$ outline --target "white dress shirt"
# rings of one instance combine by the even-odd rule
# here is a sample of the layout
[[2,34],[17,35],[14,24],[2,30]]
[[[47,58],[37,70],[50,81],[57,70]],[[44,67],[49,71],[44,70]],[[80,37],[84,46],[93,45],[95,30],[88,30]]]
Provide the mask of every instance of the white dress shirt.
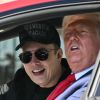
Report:
[[[83,93],[86,89],[88,84],[89,79],[90,81],[90,75],[92,74],[86,75],[87,73],[93,69],[95,65],[92,65],[92,66],[88,68],[83,71],[76,74],[75,73],[76,82],[74,83],[66,89],[63,93],[58,96],[55,100],[80,100],[80,98]],[[85,75],[87,76],[83,77],[81,76],[84,76]]]
[[75,79],[77,80],[85,74],[94,68],[95,64],[90,67],[80,72],[75,74]]

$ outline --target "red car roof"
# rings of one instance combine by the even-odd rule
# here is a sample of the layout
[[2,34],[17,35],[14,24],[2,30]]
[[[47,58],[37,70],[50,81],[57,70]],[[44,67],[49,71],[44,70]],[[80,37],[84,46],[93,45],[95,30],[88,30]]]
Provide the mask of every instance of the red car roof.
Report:
[[44,3],[55,1],[58,1],[56,0],[0,0],[0,12],[3,12],[11,10],[18,8],[26,7],[26,6],[39,4]]

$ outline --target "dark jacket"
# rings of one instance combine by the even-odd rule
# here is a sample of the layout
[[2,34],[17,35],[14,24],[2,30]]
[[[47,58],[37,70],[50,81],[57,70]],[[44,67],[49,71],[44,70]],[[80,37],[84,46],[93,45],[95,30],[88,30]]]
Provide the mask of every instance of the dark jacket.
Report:
[[62,63],[61,63],[63,67],[62,66],[63,70],[63,73],[61,77],[56,85],[50,88],[42,88],[37,85],[31,81],[29,77],[27,75],[24,69],[22,68],[17,71],[13,80],[10,82],[1,86],[0,87],[0,100],[45,100],[47,96],[48,96],[58,83],[66,78],[70,73],[71,72],[68,66],[68,64],[67,64],[65,59],[62,59]]

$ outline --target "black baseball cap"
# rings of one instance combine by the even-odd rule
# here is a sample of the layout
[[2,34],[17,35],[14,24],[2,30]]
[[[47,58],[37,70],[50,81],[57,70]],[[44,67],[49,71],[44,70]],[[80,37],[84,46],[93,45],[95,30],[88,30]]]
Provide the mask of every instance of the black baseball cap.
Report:
[[36,22],[27,24],[20,26],[19,36],[19,40],[20,44],[15,48],[17,50],[23,46],[26,42],[31,41],[37,42],[45,44],[52,44],[52,43],[58,46],[59,48],[60,46],[61,42],[60,44],[60,39],[59,34],[54,26],[47,22],[42,22],[44,21],[40,22]]

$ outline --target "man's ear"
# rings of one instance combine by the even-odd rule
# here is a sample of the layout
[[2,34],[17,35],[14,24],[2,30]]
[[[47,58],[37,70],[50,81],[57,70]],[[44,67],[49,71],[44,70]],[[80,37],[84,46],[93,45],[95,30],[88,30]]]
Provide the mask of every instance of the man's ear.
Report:
[[60,62],[63,54],[61,47],[60,49],[58,49],[57,54],[57,58]]

